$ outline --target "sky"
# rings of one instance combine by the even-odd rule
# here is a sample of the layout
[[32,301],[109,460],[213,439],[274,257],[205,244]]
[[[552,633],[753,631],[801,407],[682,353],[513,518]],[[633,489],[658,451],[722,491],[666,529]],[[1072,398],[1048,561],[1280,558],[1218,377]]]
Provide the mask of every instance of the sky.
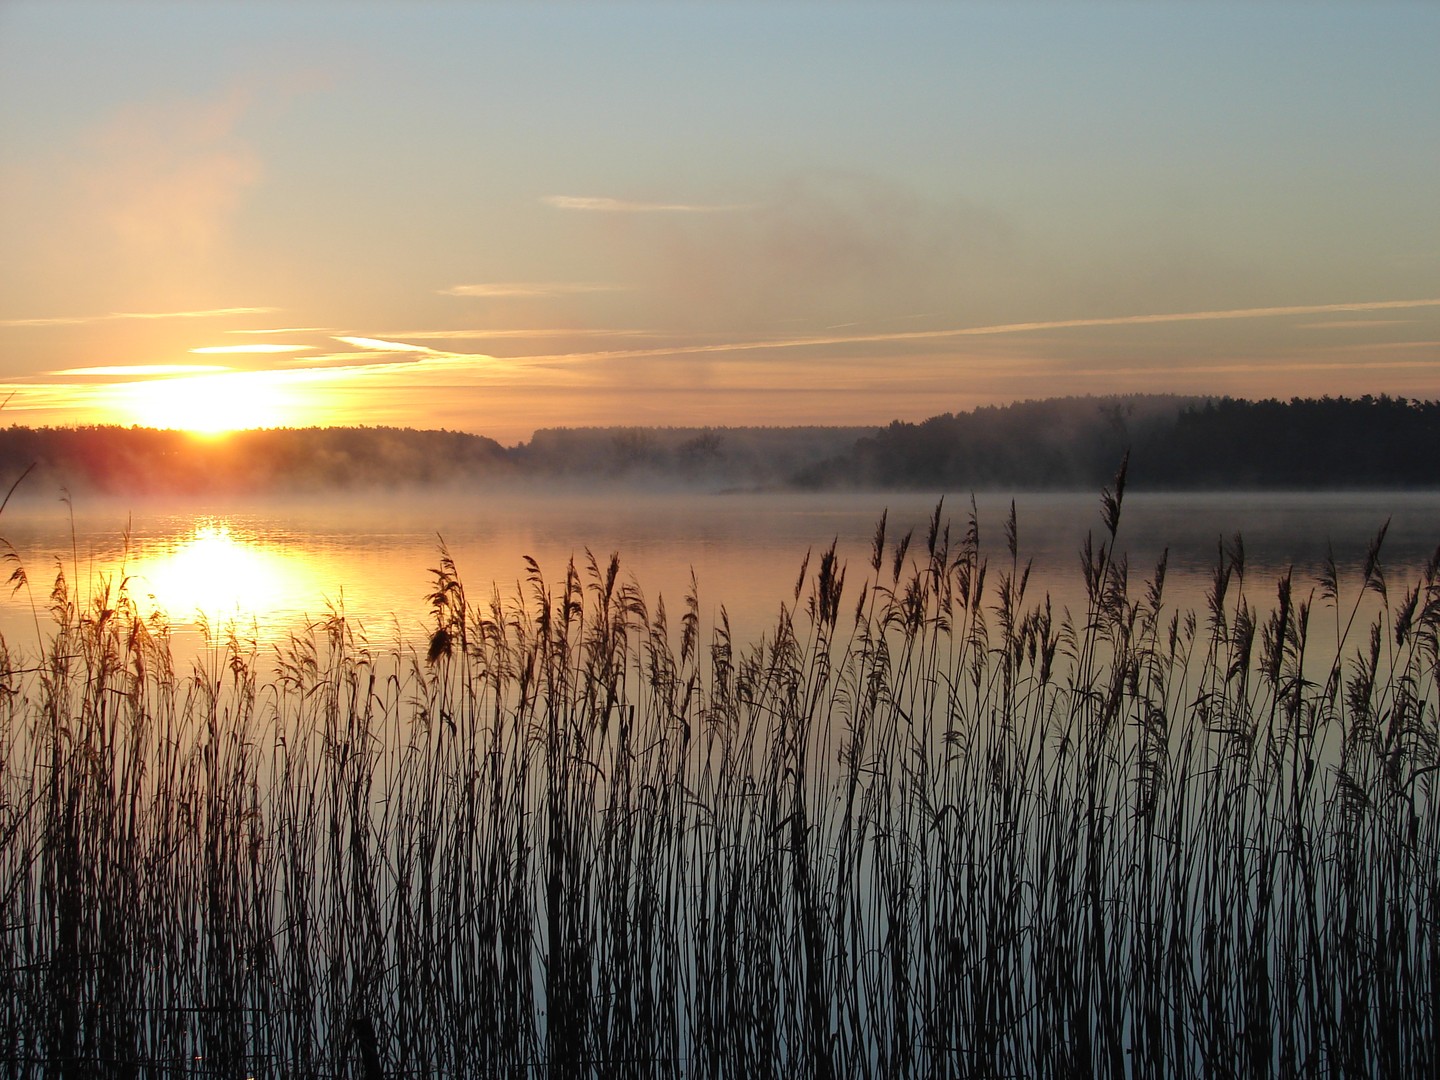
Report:
[[0,422],[34,425],[112,423],[197,428],[363,424],[465,430],[516,444],[538,428],[591,425],[877,424],[1053,395],[1169,392],[1253,397],[1382,394],[1440,398],[1440,4],[1367,2],[771,3],[169,3],[0,0]]

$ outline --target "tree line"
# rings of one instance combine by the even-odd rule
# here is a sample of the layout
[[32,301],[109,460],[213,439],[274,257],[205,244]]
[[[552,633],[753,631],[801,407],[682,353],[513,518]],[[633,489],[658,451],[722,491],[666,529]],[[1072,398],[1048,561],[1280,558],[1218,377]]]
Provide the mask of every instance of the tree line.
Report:
[[1000,487],[1093,489],[1109,480],[1122,456],[1129,453],[1131,484],[1152,489],[1426,487],[1440,485],[1440,402],[1368,396],[1361,397],[1249,401],[1231,398],[1199,399],[1160,397],[1050,399],[937,416],[917,424],[897,422],[857,442],[848,453],[805,470],[796,481],[810,487],[858,486],[968,490]]
[[896,421],[886,427],[682,428],[603,427],[538,430],[529,442],[508,448],[479,434],[387,427],[266,429],[207,438],[178,431],[104,426],[0,429],[0,477],[30,473],[32,486],[125,495],[257,494],[515,484],[642,485],[708,490],[885,488],[965,491],[1001,488],[1093,489],[1109,481],[1123,455],[1130,455],[1130,484],[1151,489],[1429,487],[1440,485],[1440,402],[1387,397],[1260,400],[1139,395],[1045,399],[937,415],[918,423]]
[[478,476],[499,476],[511,467],[506,450],[495,440],[462,432],[417,430],[388,427],[286,428],[243,431],[221,436],[199,436],[181,431],[101,425],[97,426],[0,429],[0,476],[14,477],[31,468],[33,486],[123,495],[165,495],[299,493],[376,488],[400,489],[471,481]]

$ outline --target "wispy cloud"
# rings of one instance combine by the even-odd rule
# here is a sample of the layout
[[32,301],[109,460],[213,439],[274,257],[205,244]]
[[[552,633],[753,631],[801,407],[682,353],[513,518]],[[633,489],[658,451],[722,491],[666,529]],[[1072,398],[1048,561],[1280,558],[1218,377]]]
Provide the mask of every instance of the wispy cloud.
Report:
[[224,372],[233,370],[227,366],[215,365],[160,365],[115,365],[62,369],[48,374],[53,377],[155,377],[197,375]]
[[410,352],[431,355],[445,355],[435,350],[431,349],[425,346],[365,337],[349,336],[338,336],[333,339],[363,350],[387,352]]
[[720,213],[748,209],[748,204],[708,204],[668,203],[624,200],[602,196],[582,196],[550,195],[541,199],[543,203],[562,210],[609,213]]
[[562,337],[652,337],[656,332],[631,329],[561,328],[480,329],[404,331],[391,334],[395,338],[426,340],[515,339],[540,339]]
[[1393,319],[1356,319],[1352,320],[1330,320],[1295,324],[1297,329],[1311,329],[1318,330],[1380,328],[1412,324],[1415,320]]
[[313,346],[271,343],[254,343],[241,345],[196,347],[188,351],[194,354],[276,354],[304,352],[313,350]]
[[1359,302],[1320,305],[1301,305],[1189,312],[1152,314],[1011,324],[933,332],[914,332],[912,336],[953,336],[1026,332],[1034,330],[1157,324],[1179,322],[1211,321],[1309,315],[1434,307],[1440,306],[1440,298]]
[[[1258,368],[1253,360],[1231,362],[1186,364],[1159,371],[1155,368],[1129,365],[1088,367],[1035,373],[1039,375],[1061,375],[1069,377],[1109,379],[1139,377],[1150,379],[1157,377],[1186,377],[1220,375],[1254,375]],[[1282,374],[1298,375],[1393,371],[1434,370],[1435,362],[1403,359],[1383,359],[1359,365],[1348,359],[1308,359],[1301,361],[1265,361],[1263,369],[1267,376]]]
[[625,291],[625,286],[596,283],[477,283],[456,285],[439,291],[440,295],[463,297],[498,298],[539,298],[569,295]]
[[0,320],[0,327],[19,327],[61,325],[81,325],[116,320],[149,320],[214,318],[267,313],[271,313],[279,309],[272,307],[233,307],[169,312],[115,312],[97,315],[48,317]]
[[306,333],[329,334],[335,332],[333,327],[284,327],[282,328],[237,328],[227,329],[225,333],[236,334],[259,335],[295,334]]
[[223,317],[243,315],[272,313],[280,309],[275,307],[258,306],[256,307],[233,307],[170,312],[125,312],[113,313],[109,318],[124,319],[157,320],[180,318],[185,319]]
[[277,362],[287,366],[281,369],[297,373],[344,368],[365,369],[378,368],[412,368],[424,361],[440,359],[444,354],[406,352],[400,353],[365,350],[361,351],[330,352],[297,357],[284,357]]
[[[1318,352],[1331,353],[1359,354],[1369,356],[1382,351],[1397,351],[1418,349],[1429,350],[1440,350],[1440,341],[1432,340],[1418,340],[1356,343],[1318,347]],[[1416,362],[1428,364],[1440,369],[1440,353],[1436,359]]]

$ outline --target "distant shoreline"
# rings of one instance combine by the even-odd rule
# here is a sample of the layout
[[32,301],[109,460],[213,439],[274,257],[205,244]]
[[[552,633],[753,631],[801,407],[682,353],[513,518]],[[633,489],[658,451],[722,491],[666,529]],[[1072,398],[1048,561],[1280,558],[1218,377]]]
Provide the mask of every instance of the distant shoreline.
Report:
[[606,427],[542,429],[514,448],[465,432],[379,427],[288,428],[241,431],[218,437],[149,428],[109,426],[0,429],[0,479],[26,476],[25,487],[119,496],[270,495],[490,487],[603,487],[743,493],[796,490],[1095,490],[1110,481],[1128,454],[1130,484],[1139,491],[1426,490],[1440,485],[1440,402],[1379,397],[1244,401],[1236,399],[1142,395],[1045,399],[876,427]]

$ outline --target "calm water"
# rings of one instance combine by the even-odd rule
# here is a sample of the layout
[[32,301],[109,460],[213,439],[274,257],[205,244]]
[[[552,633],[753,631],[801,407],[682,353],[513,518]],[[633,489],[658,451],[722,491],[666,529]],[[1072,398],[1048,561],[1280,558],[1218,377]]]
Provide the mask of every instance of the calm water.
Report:
[[[266,638],[280,637],[339,606],[375,640],[423,629],[427,614],[425,595],[444,539],[474,600],[486,599],[495,585],[506,598],[515,596],[525,575],[524,555],[535,557],[549,582],[560,582],[571,557],[583,567],[588,548],[602,564],[618,550],[623,575],[635,577],[650,602],[662,594],[675,626],[694,568],[703,618],[713,624],[723,604],[739,636],[752,639],[767,629],[782,602],[790,602],[806,550],[822,551],[834,539],[850,569],[846,595],[854,599],[868,568],[871,539],[881,512],[889,508],[889,543],[914,528],[914,551],[921,553],[936,495],[608,494],[492,495],[267,503],[120,504],[77,499],[73,527],[65,504],[36,501],[6,509],[0,528],[29,575],[30,588],[0,599],[0,630],[14,649],[33,645],[48,625],[46,608],[57,565],[90,596],[99,581],[126,578],[144,613],[160,606],[170,615],[180,643],[198,642],[201,613],[216,627],[234,619]],[[1379,526],[1391,519],[1382,559],[1397,597],[1440,542],[1440,493],[1162,494],[1131,493],[1125,501],[1119,546],[1130,555],[1132,594],[1139,597],[1162,549],[1171,549],[1166,598],[1173,607],[1200,607],[1220,540],[1242,533],[1247,561],[1246,594],[1257,607],[1269,605],[1279,573],[1293,565],[1296,583],[1308,591],[1331,544],[1342,569],[1354,572]],[[1022,560],[1033,559],[1030,599],[1050,593],[1058,606],[1084,604],[1078,552],[1087,531],[1103,532],[1096,495],[1027,493],[1016,497]],[[977,499],[982,546],[991,561],[991,581],[1008,560],[1003,532],[1010,497],[987,494]],[[943,510],[958,543],[971,509],[968,496],[950,495]]]

